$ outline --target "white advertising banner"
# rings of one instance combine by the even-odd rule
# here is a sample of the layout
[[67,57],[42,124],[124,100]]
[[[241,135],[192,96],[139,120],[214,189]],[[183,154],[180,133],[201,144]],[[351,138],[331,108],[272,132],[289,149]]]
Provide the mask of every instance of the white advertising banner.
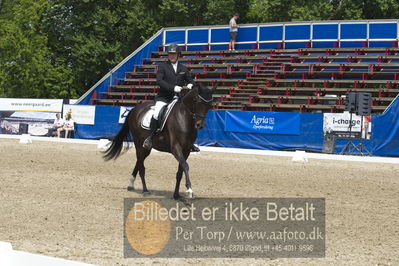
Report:
[[69,104],[76,104],[78,100],[79,99],[69,99]]
[[63,99],[37,99],[5,98],[0,98],[0,111],[28,111],[51,112],[61,112],[63,103]]
[[362,130],[362,138],[369,138],[371,131],[371,116],[366,116],[362,117],[354,114],[353,113],[351,118],[350,112],[346,112],[342,113],[323,113],[323,130],[324,134],[328,133],[337,132],[343,133],[344,132],[355,132],[360,133]]
[[133,107],[125,107],[123,106],[121,107],[120,108],[119,123],[122,124],[124,123],[127,116],[131,109],[132,111]]
[[94,125],[95,117],[95,106],[81,105],[64,105],[63,114],[63,118],[65,119],[67,113],[71,113],[73,121],[79,124]]
[[[324,113],[323,125],[323,129],[324,133],[331,132],[349,132],[350,126],[350,114],[345,112],[346,113]],[[352,116],[352,127],[351,131],[354,132],[360,132],[361,128],[361,117],[354,114]]]

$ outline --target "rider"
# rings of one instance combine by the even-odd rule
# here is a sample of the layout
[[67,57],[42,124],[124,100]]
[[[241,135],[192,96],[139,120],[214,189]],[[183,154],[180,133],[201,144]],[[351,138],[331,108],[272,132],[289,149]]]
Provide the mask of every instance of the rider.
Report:
[[[159,113],[163,106],[171,102],[176,93],[178,93],[182,90],[182,86],[186,84],[187,88],[190,89],[193,87],[193,80],[190,73],[186,67],[178,62],[180,51],[178,45],[173,43],[168,46],[168,61],[160,65],[156,74],[157,82],[160,88],[156,97],[155,98],[155,111],[151,120],[150,127],[150,134],[144,142],[143,147],[150,150],[152,146],[152,139],[159,125],[158,126]],[[197,151],[199,150],[194,145],[193,150]]]

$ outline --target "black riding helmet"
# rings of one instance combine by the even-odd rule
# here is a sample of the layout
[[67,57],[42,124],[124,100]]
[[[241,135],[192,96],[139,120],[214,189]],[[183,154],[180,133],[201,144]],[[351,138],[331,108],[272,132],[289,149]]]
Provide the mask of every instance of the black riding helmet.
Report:
[[178,45],[174,43],[173,43],[169,45],[168,48],[168,53],[175,53],[179,54],[180,53],[180,49]]

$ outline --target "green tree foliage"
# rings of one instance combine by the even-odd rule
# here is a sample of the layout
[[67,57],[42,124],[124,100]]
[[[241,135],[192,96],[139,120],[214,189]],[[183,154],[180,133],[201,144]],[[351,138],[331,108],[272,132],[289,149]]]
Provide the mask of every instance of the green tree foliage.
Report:
[[2,96],[15,97],[37,97],[50,98],[63,96],[67,96],[67,87],[63,87],[70,77],[70,71],[62,67],[58,60],[53,58],[47,45],[48,39],[42,27],[43,16],[49,7],[49,2],[44,0],[33,1],[25,0],[19,0],[15,1],[4,1],[0,21],[0,83]]
[[250,22],[258,23],[259,22],[279,22],[300,21],[323,20],[347,20],[370,19],[382,19],[397,18],[399,14],[399,3],[395,0],[249,0],[249,9],[247,15]]
[[0,97],[23,97],[68,98],[80,96],[98,81],[106,73],[160,29],[164,27],[226,24],[235,12],[240,15],[238,24],[251,23],[322,20],[399,18],[399,3],[395,0],[200,0],[196,1],[188,0],[20,0],[1,0],[0,13]]
[[248,14],[248,18],[251,22],[255,23],[260,22],[258,23],[267,22],[275,22],[290,21],[289,12],[292,1],[288,0],[251,0],[249,6]]
[[365,1],[363,11],[367,19],[397,19],[399,15],[399,2],[396,0],[367,0],[369,1]]
[[204,15],[208,24],[215,24],[219,25],[228,23],[229,19],[235,14],[233,13],[238,13],[240,12],[236,12],[235,4],[235,0],[208,0],[207,10]]
[[47,16],[46,28],[51,38],[51,47],[54,54],[61,55],[69,68],[71,69],[73,78],[70,85],[81,95],[105,74],[142,43],[144,39],[149,37],[153,34],[156,27],[155,23],[150,19],[144,17],[144,6],[142,1],[129,1],[93,0],[58,0]]
[[332,14],[330,18],[333,19],[342,20],[353,19],[355,20],[365,18],[368,18],[363,15],[363,9],[364,1],[360,0],[350,0],[352,1],[344,0],[334,0],[330,3],[334,6],[333,7],[334,12]]
[[153,0],[152,10],[156,12],[151,12],[156,14],[156,20],[159,25],[164,27],[185,26],[189,26],[204,25],[204,13],[206,9],[207,1],[177,0],[169,0],[155,1]]
[[331,15],[333,10],[333,6],[327,1],[311,0],[305,1],[307,0],[302,0],[297,2],[296,0],[295,5],[291,5],[288,13],[290,20],[295,21],[301,21],[324,20],[329,19]]

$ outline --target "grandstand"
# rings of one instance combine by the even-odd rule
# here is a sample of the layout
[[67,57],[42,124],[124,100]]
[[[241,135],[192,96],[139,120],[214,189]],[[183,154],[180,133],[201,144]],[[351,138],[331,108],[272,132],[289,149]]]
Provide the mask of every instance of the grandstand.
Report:
[[[184,51],[180,60],[190,69],[196,81],[204,83],[210,86],[217,82],[219,86],[215,99],[214,108],[228,110],[287,111],[304,112],[342,112],[344,108],[344,102],[345,94],[349,92],[371,92],[373,97],[372,104],[372,113],[381,113],[392,101],[398,93],[399,64],[394,62],[399,61],[398,48],[324,48],[299,48],[297,49],[264,49],[242,50],[238,52],[232,52],[227,50],[209,51]],[[151,57],[143,60],[143,64],[135,65],[132,72],[125,72],[125,77],[116,80],[115,84],[109,86],[108,90],[98,95],[93,100],[94,104],[133,105],[146,101],[152,100],[158,89],[156,82],[157,65],[167,60],[167,54],[163,52],[152,52]]]
[[[399,29],[397,20],[368,20],[366,21],[333,21],[277,23],[241,25],[236,44],[236,51],[228,51],[229,30],[227,25],[217,26],[170,28],[162,29],[107,74],[79,99],[78,105],[96,105],[96,121],[94,126],[78,125],[76,136],[82,138],[97,138],[114,136],[121,125],[121,118],[128,108],[147,101],[152,101],[157,92],[156,73],[158,65],[168,59],[165,49],[170,43],[177,43],[183,50],[180,61],[188,67],[196,81],[212,86],[218,82],[218,88],[214,95],[213,111],[207,114],[207,127],[199,133],[197,140],[199,145],[214,145],[226,147],[280,150],[302,149],[312,151],[321,151],[323,142],[323,113],[343,113],[345,109],[345,99],[348,92],[371,92],[372,100],[373,128],[372,139],[364,143],[373,153],[382,155],[399,154],[396,147],[392,148],[388,138],[393,140],[396,133],[389,135],[384,125],[388,124],[394,129],[399,88]],[[259,134],[230,129],[227,122],[230,115],[236,114],[249,120],[248,113],[236,111],[246,111],[254,115],[273,116],[282,118],[287,114],[300,114],[295,120],[295,126],[291,125],[279,133]],[[341,143],[337,143],[338,150],[345,145]]]
[[197,81],[210,85],[218,83],[219,88],[215,98],[214,110],[243,110],[305,112],[343,112],[346,92],[368,92],[372,94],[372,113],[382,113],[398,94],[397,81],[399,77],[397,26],[397,21],[374,21],[320,22],[253,25],[243,25],[240,29],[236,52],[228,51],[228,29],[223,26],[162,29],[157,35],[158,39],[155,43],[153,38],[151,48],[146,50],[135,64],[123,64],[125,72],[117,69],[119,77],[111,79],[104,89],[91,95],[90,103],[100,105],[113,105],[134,106],[142,102],[152,100],[158,89],[155,78],[157,65],[166,60],[167,54],[163,51],[165,46],[172,42],[179,43],[183,49],[181,62],[187,65]]

